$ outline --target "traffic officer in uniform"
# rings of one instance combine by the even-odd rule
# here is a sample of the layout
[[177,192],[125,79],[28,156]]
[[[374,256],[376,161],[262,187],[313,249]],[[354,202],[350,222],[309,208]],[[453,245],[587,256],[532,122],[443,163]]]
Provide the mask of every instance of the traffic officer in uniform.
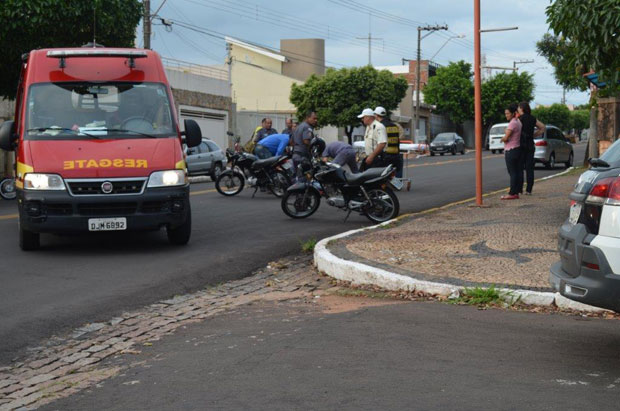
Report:
[[292,157],[295,168],[305,160],[310,160],[310,156],[309,145],[314,136],[313,128],[317,125],[317,114],[313,111],[306,112],[305,120],[295,128],[292,135],[293,157]]
[[375,108],[374,112],[376,120],[385,126],[387,135],[387,144],[384,150],[384,160],[383,165],[387,167],[388,163],[393,165],[397,171],[396,177],[402,178],[403,165],[402,156],[400,153],[400,130],[397,125],[391,121],[387,115],[386,109],[380,106]]
[[384,162],[384,155],[383,151],[387,144],[387,132],[385,127],[381,122],[377,121],[373,110],[369,108],[365,108],[357,118],[361,118],[363,123],[366,127],[365,135],[364,136],[366,157],[361,166],[363,171],[369,168],[383,166]]

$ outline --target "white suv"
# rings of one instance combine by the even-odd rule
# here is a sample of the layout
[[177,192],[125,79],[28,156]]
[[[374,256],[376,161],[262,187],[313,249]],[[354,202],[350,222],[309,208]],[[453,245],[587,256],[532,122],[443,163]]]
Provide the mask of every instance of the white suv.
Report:
[[565,297],[584,303],[620,312],[620,140],[618,140],[598,159],[589,160],[592,168],[582,174],[569,197],[571,204],[569,217],[560,228],[558,246],[561,260],[552,266],[550,276],[550,284]]

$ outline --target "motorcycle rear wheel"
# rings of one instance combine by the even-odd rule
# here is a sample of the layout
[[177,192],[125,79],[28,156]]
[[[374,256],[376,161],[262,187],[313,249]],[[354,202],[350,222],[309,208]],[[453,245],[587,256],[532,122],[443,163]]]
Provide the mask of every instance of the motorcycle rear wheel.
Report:
[[395,218],[399,215],[399,210],[400,206],[398,198],[394,192],[389,187],[383,188],[378,187],[368,190],[368,195],[373,203],[364,210],[364,215],[375,223],[382,223]]
[[287,191],[282,198],[281,205],[283,212],[288,216],[295,219],[307,218],[316,212],[320,204],[320,196],[315,190],[310,190],[306,191],[297,191],[293,192]]
[[273,185],[269,184],[269,189],[275,196],[279,198],[283,197],[286,192],[286,189],[291,185],[291,181],[285,173],[281,171],[277,171],[273,177],[274,181]]
[[238,194],[244,189],[245,179],[242,173],[238,172],[237,170],[233,170],[230,172],[224,172],[219,175],[216,181],[216,190],[221,194],[225,196],[233,196]]

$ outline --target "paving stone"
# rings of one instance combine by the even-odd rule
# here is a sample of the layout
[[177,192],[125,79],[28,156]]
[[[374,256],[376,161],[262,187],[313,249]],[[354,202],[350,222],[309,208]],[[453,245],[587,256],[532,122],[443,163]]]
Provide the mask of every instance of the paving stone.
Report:
[[41,374],[24,381],[20,383],[25,386],[29,386],[38,384],[52,379],[56,376],[51,373],[47,373],[49,374]]
[[72,363],[77,361],[90,355],[90,353],[86,352],[79,352],[71,355],[67,357],[62,358],[62,362],[63,361],[67,363]]

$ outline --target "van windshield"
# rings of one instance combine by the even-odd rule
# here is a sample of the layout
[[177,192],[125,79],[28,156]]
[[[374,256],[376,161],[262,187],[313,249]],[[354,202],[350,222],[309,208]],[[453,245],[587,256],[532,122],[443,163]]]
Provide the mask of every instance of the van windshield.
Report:
[[506,131],[506,126],[494,126],[496,127],[492,127],[490,131],[490,134],[495,135],[504,135]]
[[169,137],[176,134],[170,102],[164,85],[155,83],[66,83],[33,83],[28,92],[26,119],[26,139],[89,139]]

